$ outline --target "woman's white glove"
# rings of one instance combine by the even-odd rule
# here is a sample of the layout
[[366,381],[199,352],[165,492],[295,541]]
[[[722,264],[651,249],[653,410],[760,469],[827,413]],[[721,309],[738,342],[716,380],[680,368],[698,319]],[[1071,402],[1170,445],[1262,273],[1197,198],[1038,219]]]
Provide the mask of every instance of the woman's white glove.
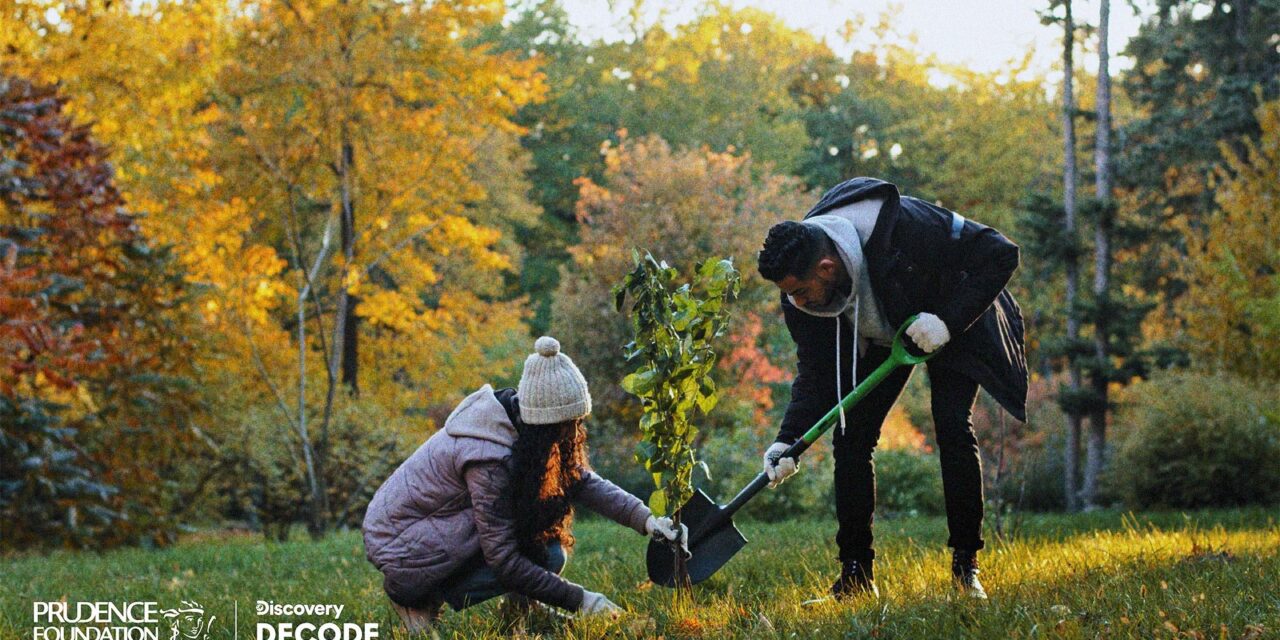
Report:
[[668,517],[657,517],[650,515],[645,524],[646,531],[651,538],[676,545],[683,551],[686,558],[690,557],[688,546],[688,526],[682,523],[677,530],[672,519]]
[[945,345],[951,338],[948,328],[938,316],[928,313],[921,313],[916,320],[906,330],[907,335],[912,338],[916,345],[926,353],[931,353]]
[[662,540],[669,542],[678,542],[682,545],[687,541],[688,533],[688,527],[683,523],[679,525],[679,531],[675,526],[674,521],[669,517],[657,517],[650,515],[647,520],[645,526],[647,534],[652,538]]
[[584,590],[584,595],[579,611],[586,615],[595,615],[606,614],[616,618],[623,613],[623,610],[601,593]]
[[784,443],[776,442],[765,451],[763,459],[764,472],[770,480],[769,487],[775,487],[797,472],[798,468],[797,460],[792,457],[781,457],[791,446]]

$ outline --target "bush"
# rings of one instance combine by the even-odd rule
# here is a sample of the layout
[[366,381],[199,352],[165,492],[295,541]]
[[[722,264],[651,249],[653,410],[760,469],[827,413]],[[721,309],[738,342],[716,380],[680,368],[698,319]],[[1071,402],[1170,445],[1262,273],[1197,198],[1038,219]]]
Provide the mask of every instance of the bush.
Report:
[[936,456],[895,449],[877,451],[874,456],[877,488],[877,511],[886,514],[923,515],[935,515],[945,513],[939,460]]
[[1130,389],[1130,406],[1121,416],[1131,427],[1118,448],[1109,477],[1113,490],[1131,508],[1169,507],[1184,508],[1280,503],[1280,404],[1274,393],[1245,380],[1221,374],[1210,376],[1186,372],[1160,374]]
[[[800,458],[800,471],[778,487],[764,490],[743,508],[742,514],[745,518],[774,522],[803,517],[834,517],[834,503],[830,494],[832,483],[832,464],[829,442],[825,439],[818,442]],[[720,504],[726,503],[761,472],[763,451],[773,442],[774,434],[771,427],[763,436],[745,429],[716,432],[701,446],[700,452],[711,471],[711,479],[697,484]],[[701,479],[702,473],[695,472],[695,479]]]

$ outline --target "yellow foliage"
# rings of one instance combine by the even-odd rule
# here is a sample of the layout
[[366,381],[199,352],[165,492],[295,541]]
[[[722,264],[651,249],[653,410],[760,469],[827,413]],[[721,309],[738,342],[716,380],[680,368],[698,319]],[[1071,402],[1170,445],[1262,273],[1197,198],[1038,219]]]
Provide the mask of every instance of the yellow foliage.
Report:
[[1280,184],[1275,177],[1280,173],[1280,100],[1262,104],[1256,112],[1262,131],[1259,141],[1244,141],[1244,152],[1239,154],[1224,144],[1222,150],[1225,164],[1215,173],[1219,186],[1214,198],[1218,209],[1208,218],[1205,230],[1195,229],[1184,223],[1181,229],[1188,243],[1188,259],[1183,270],[1190,287],[1179,307],[1186,321],[1188,345],[1205,367],[1230,370],[1247,377],[1280,378]]

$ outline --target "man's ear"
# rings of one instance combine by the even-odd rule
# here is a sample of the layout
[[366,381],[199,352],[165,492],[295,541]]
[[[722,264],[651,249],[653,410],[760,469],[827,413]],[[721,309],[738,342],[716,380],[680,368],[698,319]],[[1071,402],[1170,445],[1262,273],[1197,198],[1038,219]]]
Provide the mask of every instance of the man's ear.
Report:
[[831,280],[837,273],[838,269],[838,265],[834,256],[823,256],[815,266],[815,275],[821,276],[825,280]]

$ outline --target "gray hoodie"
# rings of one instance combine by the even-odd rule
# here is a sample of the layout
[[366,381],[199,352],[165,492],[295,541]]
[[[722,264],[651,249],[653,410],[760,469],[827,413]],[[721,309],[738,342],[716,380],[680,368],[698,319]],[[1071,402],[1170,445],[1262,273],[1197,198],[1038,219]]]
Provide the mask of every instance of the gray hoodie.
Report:
[[[853,362],[847,367],[856,386],[858,354],[865,350],[867,341],[884,346],[891,346],[895,330],[885,319],[872,291],[870,276],[863,255],[863,248],[872,234],[884,200],[869,198],[805,220],[803,224],[811,225],[823,230],[833,242],[852,282],[850,292],[846,297],[838,290],[828,304],[813,308],[796,305],[794,299],[788,299],[799,311],[815,316],[836,318],[843,314],[854,328],[853,343]],[[835,319],[837,340],[835,352],[837,397],[842,397],[840,393],[845,366],[840,361],[840,323]],[[845,425],[845,415],[842,406],[840,414],[842,432]]]

